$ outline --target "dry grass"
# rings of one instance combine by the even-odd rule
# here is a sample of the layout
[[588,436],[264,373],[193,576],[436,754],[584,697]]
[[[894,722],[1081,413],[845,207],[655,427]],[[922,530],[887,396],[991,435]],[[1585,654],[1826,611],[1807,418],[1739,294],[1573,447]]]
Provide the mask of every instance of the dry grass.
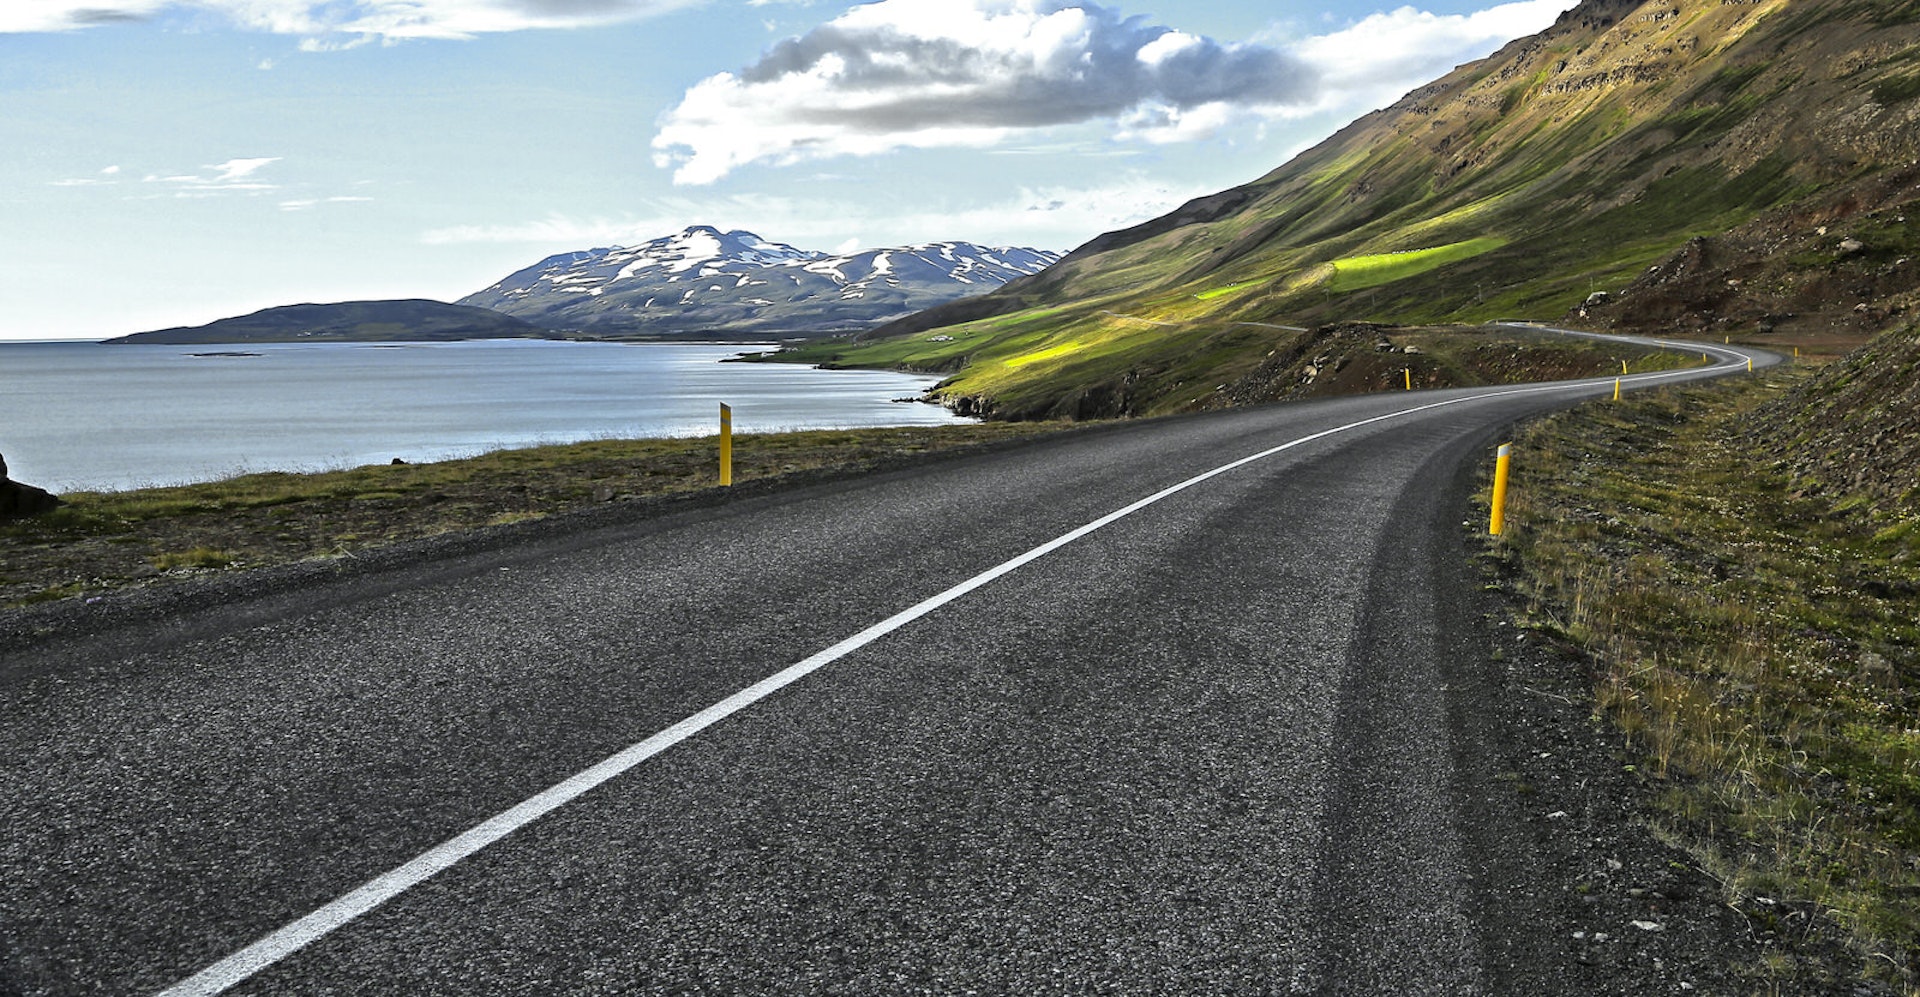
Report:
[[[1597,662],[1596,709],[1612,719],[1654,793],[1668,829],[1718,874],[1760,931],[1774,933],[1781,945],[1773,971],[1850,974],[1855,970],[1920,993],[1920,588],[1920,541],[1911,522],[1859,499],[1817,500],[1790,482],[1782,455],[1754,451],[1744,430],[1756,408],[1802,376],[1788,372],[1736,385],[1678,390],[1591,406],[1544,420],[1518,437],[1507,535],[1489,543],[1524,599],[1529,623],[1580,644]],[[1814,931],[1820,912],[1843,926],[1862,954],[1860,967],[1795,966],[1794,933]]]
[[[196,485],[62,496],[66,504],[48,516],[0,524],[0,607],[87,596],[176,574],[261,566],[344,554],[444,533],[543,518],[574,509],[637,498],[681,494],[717,487],[717,437],[698,439],[607,440],[496,452],[469,459],[416,465],[381,465],[314,474],[263,473]],[[734,442],[736,484],[819,470],[856,471],[919,455],[1056,430],[1061,424],[1031,423],[739,435]]]

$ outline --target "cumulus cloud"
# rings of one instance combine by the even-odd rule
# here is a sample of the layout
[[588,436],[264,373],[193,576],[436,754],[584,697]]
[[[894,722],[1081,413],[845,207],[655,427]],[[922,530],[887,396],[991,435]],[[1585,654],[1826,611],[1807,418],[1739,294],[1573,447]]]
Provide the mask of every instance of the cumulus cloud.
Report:
[[[26,3],[13,0],[0,6],[0,33],[65,31],[120,21],[151,19],[169,12],[209,14],[246,29],[324,39],[344,37],[370,39],[467,38],[486,33],[539,28],[585,27],[634,20],[699,3],[705,0],[38,0]],[[344,47],[322,43],[319,48]]]
[[898,148],[992,145],[1019,131],[1130,117],[1141,134],[1192,132],[1196,122],[1219,121],[1226,107],[1282,106],[1312,100],[1317,82],[1300,60],[1268,45],[1219,43],[1098,6],[1061,0],[880,0],[775,46],[751,67],[702,80],[663,118],[653,143],[661,166],[674,168],[677,183],[710,183],[744,164],[760,161],[784,164],[835,155],[876,153]]
[[1239,122],[1285,119],[1376,100],[1382,104],[1458,63],[1484,55],[1500,42],[1544,28],[1576,0],[1520,0],[1469,15],[1435,15],[1410,7],[1371,16],[1331,34],[1295,40],[1217,41],[1079,0],[879,0],[775,46],[750,67],[701,80],[661,119],[653,143],[656,162],[683,184],[708,184],[749,163],[784,165],[842,155],[867,155],[907,148],[988,147],[1037,130],[1104,122],[1119,141],[1176,142],[1206,137]]

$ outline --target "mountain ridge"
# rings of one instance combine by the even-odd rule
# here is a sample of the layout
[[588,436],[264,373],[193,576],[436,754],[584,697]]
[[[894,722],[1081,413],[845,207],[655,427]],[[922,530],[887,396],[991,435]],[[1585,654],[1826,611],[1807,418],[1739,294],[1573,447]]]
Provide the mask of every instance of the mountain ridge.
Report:
[[545,326],[597,336],[662,335],[719,330],[750,334],[802,335],[857,331],[947,302],[1000,287],[1009,280],[1037,273],[1058,259],[1058,253],[1019,247],[985,247],[969,242],[940,242],[835,255],[766,240],[751,232],[700,225],[634,246],[616,246],[556,254],[461,299],[458,303],[489,308]]

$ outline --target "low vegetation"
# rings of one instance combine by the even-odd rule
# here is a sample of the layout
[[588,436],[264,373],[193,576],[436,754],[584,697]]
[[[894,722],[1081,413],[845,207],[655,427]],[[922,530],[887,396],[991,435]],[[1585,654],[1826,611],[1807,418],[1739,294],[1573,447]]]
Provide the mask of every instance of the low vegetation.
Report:
[[[1920,510],[1868,497],[1842,479],[1817,480],[1769,431],[1767,403],[1807,384],[1808,374],[1788,370],[1734,385],[1671,390],[1585,407],[1544,420],[1519,434],[1506,536],[1490,542],[1489,553],[1529,624],[1587,651],[1596,663],[1596,712],[1616,725],[1631,764],[1648,786],[1664,829],[1718,877],[1758,932],[1777,943],[1777,956],[1756,971],[1756,992],[1770,976],[1848,991],[1839,981],[1862,974],[1920,993],[1920,529]],[[1862,954],[1859,966],[1808,965],[1799,941],[1837,923]]]
[[1400,387],[1409,368],[1419,388],[1470,386],[1618,373],[1624,359],[1640,372],[1698,363],[1698,355],[1596,342],[1506,326],[1387,327],[1357,323],[1311,330],[1261,323],[1182,322],[1176,310],[1151,318],[1094,309],[1077,319],[1004,317],[937,334],[867,343],[838,341],[810,344],[779,355],[779,359],[844,366],[902,367],[933,372],[965,367],[934,392],[967,413],[1007,420],[1149,416],[1243,404],[1388,390]]
[[[424,464],[372,466],[314,474],[264,473],[187,486],[64,494],[64,505],[49,515],[0,524],[0,606],[15,606],[98,593],[178,575],[350,555],[356,551],[462,530],[542,518],[581,508],[638,498],[683,494],[717,487],[717,438],[608,440],[495,452],[470,459]],[[927,453],[1007,440],[1060,428],[1057,424],[1035,423],[736,435],[734,479],[739,484],[807,472],[857,472]]]

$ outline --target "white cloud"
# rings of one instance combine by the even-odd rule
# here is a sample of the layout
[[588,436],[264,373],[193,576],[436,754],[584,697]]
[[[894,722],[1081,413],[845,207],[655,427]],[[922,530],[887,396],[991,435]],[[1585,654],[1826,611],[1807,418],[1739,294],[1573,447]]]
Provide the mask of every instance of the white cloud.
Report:
[[653,142],[658,164],[675,169],[676,183],[708,183],[750,162],[788,164],[840,155],[868,155],[904,148],[987,147],[1032,130],[1121,118],[1146,107],[1162,108],[1169,122],[1216,103],[1241,108],[1295,104],[1313,99],[1315,81],[1299,60],[1266,45],[1217,43],[1105,8],[1056,0],[882,0],[856,8],[805,35],[779,43],[744,71],[715,75],[693,86],[663,118]]
[[280,186],[256,175],[264,168],[281,161],[281,157],[232,158],[221,163],[204,165],[202,169],[210,172],[189,174],[147,174],[141,180],[142,185],[151,185],[165,192],[159,195],[179,198],[204,198],[232,194],[258,195],[278,190]]
[[121,171],[121,167],[117,165],[111,165],[100,170],[92,177],[62,179],[50,182],[52,186],[67,187],[110,186],[118,183],[117,176]]
[[278,204],[283,211],[303,211],[324,204],[359,203],[371,202],[374,198],[358,196],[332,196],[323,198],[302,198],[283,201]]
[[1220,42],[1077,0],[878,0],[770,49],[751,67],[702,79],[660,121],[653,143],[656,162],[682,184],[709,184],[750,163],[782,166],[839,156],[866,156],[908,148],[991,147],[1068,126],[1107,122],[1116,141],[1160,143],[1202,139],[1240,122],[1257,123],[1388,101],[1459,63],[1485,55],[1503,41],[1542,29],[1576,0],[1520,0],[1468,15],[1436,15],[1410,7],[1374,15],[1329,34],[1293,41]]
[[797,245],[843,248],[851,240],[867,246],[894,246],[933,241],[965,240],[998,245],[1025,245],[1058,250],[1070,249],[1100,233],[1129,226],[1163,214],[1190,199],[1214,192],[1208,187],[1169,184],[1139,173],[1125,173],[1102,185],[1087,187],[1044,186],[1021,188],[998,200],[959,205],[930,203],[919,210],[903,212],[885,204],[853,206],[841,201],[751,195],[665,199],[650,205],[647,214],[612,218],[578,218],[561,215],[519,224],[455,226],[424,232],[420,240],[428,245],[519,244],[543,252],[643,242],[698,224],[750,230],[764,237]]
[[345,46],[330,39],[469,38],[480,34],[539,28],[585,27],[635,20],[702,3],[707,0],[23,0],[8,0],[0,6],[0,33],[68,31],[111,23],[152,19],[171,12],[210,14],[245,29],[310,37],[319,51]]
[[262,157],[258,158],[232,159],[220,164],[206,166],[215,172],[215,176],[208,182],[218,185],[227,185],[236,184],[246,180],[263,167],[279,161],[280,157]]
[[1363,106],[1367,109],[1388,105],[1413,88],[1442,76],[1459,64],[1485,56],[1505,42],[1544,30],[1563,12],[1575,6],[1574,0],[1518,0],[1466,15],[1438,15],[1409,6],[1371,15],[1345,29],[1305,40],[1293,47],[1296,53],[1314,67],[1324,81],[1329,107]]
[[170,4],[169,0],[49,0],[11,0],[0,6],[0,33],[62,31],[114,23],[148,19]]

